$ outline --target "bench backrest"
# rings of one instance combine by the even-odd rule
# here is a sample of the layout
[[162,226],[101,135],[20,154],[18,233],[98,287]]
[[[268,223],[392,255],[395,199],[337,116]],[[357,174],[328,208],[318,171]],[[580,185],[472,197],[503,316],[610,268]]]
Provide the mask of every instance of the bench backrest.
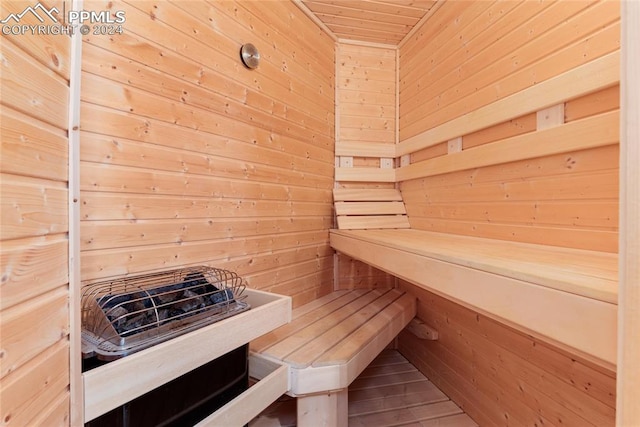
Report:
[[339,229],[387,229],[410,228],[410,226],[402,196],[399,190],[395,189],[334,189],[334,200],[338,226]]

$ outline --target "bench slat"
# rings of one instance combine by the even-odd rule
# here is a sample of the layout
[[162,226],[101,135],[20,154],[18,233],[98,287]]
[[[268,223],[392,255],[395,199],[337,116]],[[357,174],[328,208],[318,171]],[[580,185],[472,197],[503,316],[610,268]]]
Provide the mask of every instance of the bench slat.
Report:
[[[374,313],[372,317],[361,323],[360,327],[315,361],[312,366],[324,366],[334,364],[346,363],[350,360],[355,358],[358,353],[363,352],[368,354],[367,348],[372,345],[372,340],[384,345],[395,337],[394,331],[402,328],[415,316],[415,297],[394,291],[393,301],[385,307]],[[371,362],[367,361],[365,366]]]
[[[284,360],[293,366],[302,367],[311,365],[320,366],[343,364],[353,357],[369,340],[373,339],[380,328],[376,329],[368,329],[358,334],[353,333],[368,323],[377,315],[393,308],[393,303],[403,294],[393,289],[383,294],[372,292],[366,295],[367,298],[360,298],[345,306],[342,313],[335,312],[326,317],[324,322],[319,322],[303,331],[312,334],[310,340],[305,333],[306,343],[295,351],[288,355]],[[339,353],[340,359],[327,358],[323,356],[334,346],[343,342],[349,339],[351,354],[345,351]],[[324,361],[321,365],[316,365],[316,361],[321,357]],[[397,313],[393,309],[393,314]]]
[[359,289],[351,291],[336,291],[293,310],[291,322],[272,331],[251,342],[250,345],[252,351],[262,353],[267,351],[271,347],[284,340],[298,331],[348,304],[352,301],[366,294],[369,291],[365,289]]
[[349,317],[350,314],[364,307],[380,296],[380,291],[371,291],[357,297],[347,304],[343,305],[337,309],[328,312],[324,311],[320,312],[321,316],[316,316],[314,312],[308,314],[313,315],[318,318],[312,322],[307,321],[309,316],[304,316],[291,323],[295,330],[300,324],[304,326],[284,338],[261,352],[267,355],[284,361],[298,368],[303,368],[311,365],[314,359],[291,358],[291,354],[303,347],[308,347],[311,342],[328,330],[339,324]]

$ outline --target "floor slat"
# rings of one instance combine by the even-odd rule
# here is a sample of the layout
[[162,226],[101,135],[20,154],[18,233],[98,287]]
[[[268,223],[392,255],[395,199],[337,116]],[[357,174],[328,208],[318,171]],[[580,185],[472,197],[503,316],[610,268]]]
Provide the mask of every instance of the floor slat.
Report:
[[[439,427],[477,427],[476,423],[400,354],[395,350],[385,350],[375,359],[349,387],[349,427],[363,426],[370,427],[392,426]],[[272,405],[256,418],[249,423],[249,427],[296,427],[295,398],[284,397]]]

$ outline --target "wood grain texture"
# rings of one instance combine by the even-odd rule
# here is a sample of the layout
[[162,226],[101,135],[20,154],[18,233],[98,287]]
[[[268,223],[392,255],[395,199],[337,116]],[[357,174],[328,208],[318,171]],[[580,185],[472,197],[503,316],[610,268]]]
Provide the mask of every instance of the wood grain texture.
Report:
[[[334,42],[292,3],[170,2],[155,5],[137,2],[99,2],[96,7],[127,12],[127,33],[109,40],[95,36],[84,39],[81,126],[81,189],[82,271],[83,279],[195,264],[212,264],[234,269],[255,287],[292,295],[296,305],[327,292],[325,284],[333,264],[325,232],[332,222],[332,192],[334,168]],[[262,62],[254,72],[243,67],[236,52],[249,39],[261,50]]]
[[392,44],[398,44],[413,28],[436,4],[434,0],[405,2],[393,1],[337,1],[302,0],[302,5],[312,12],[332,34],[339,39],[366,42]]
[[[618,243],[618,205],[619,39],[620,6],[618,2],[522,3],[476,5],[453,2],[442,6],[430,20],[431,27],[423,29],[400,47],[400,141],[397,154],[411,153],[411,162],[396,171],[412,226],[419,229],[602,251],[616,252]],[[551,134],[559,135],[568,130],[553,147],[568,143],[566,154],[544,150],[526,155],[529,148],[542,148]],[[537,127],[536,115],[545,115],[546,108],[563,105],[564,113],[556,112],[555,127]],[[496,156],[514,155],[499,165],[482,164],[485,151],[490,152],[500,141],[507,142]],[[461,152],[446,154],[444,143],[462,135],[463,147]],[[590,145],[580,146],[586,140],[579,134],[596,136]],[[526,147],[518,145],[518,141],[529,141]],[[434,176],[420,179],[421,174]]]
[[[336,108],[336,156],[350,156],[353,160],[352,164],[341,162],[336,171],[335,180],[342,183],[353,182],[394,182],[393,169],[384,167],[390,163],[386,159],[395,157],[396,111],[396,49],[338,43],[336,50],[336,98],[340,101]],[[366,161],[370,158],[374,158],[372,163]]]
[[293,369],[290,393],[294,395],[307,395],[345,389],[409,322],[415,316],[415,302],[413,298],[394,289],[380,290],[355,289],[338,291],[326,295],[294,310],[292,322],[277,329],[251,342],[251,350],[256,354],[269,360],[286,362]]
[[[16,37],[10,37],[11,41],[17,45],[20,49],[49,69],[55,72],[65,79],[69,80],[70,70],[70,37],[61,36],[58,34],[47,34],[29,31],[27,31]],[[13,0],[0,3],[0,15],[4,18],[12,14],[20,14],[29,6],[34,6],[34,4],[25,0]],[[66,7],[70,7],[70,2],[62,0],[47,0],[40,3],[48,9],[56,8],[58,12],[55,16],[62,22],[62,13]],[[22,16],[20,20],[20,25],[26,25],[35,26],[44,24],[34,15],[29,13]],[[6,25],[11,25],[11,20]],[[9,38],[3,38],[3,42]]]
[[526,425],[543,422],[548,425],[595,426],[612,426],[615,414],[615,372],[600,369],[583,360],[552,346],[546,344],[436,295],[402,282],[402,288],[414,291],[418,297],[418,318],[438,329],[439,337],[437,341],[420,340],[411,333],[403,332],[399,338],[399,349],[402,354],[472,417],[484,425]]
[[[68,254],[68,130],[67,115],[69,91],[68,79],[70,63],[69,37],[34,33],[22,35],[2,35],[2,104],[0,111],[0,132],[2,136],[0,163],[1,198],[0,269],[0,407],[2,423],[20,425],[68,425],[70,421],[69,390],[70,380]],[[0,12],[3,18],[11,13],[19,13],[34,4],[26,1],[2,2]],[[54,7],[62,12],[62,1],[43,1],[43,6],[48,9]],[[21,24],[38,24],[36,16],[28,13]]]
[[[432,233],[416,230],[331,230],[331,244],[336,250],[368,263],[400,278],[478,311],[492,318],[537,337],[541,340],[574,352],[608,369],[614,369],[616,353],[615,338],[617,305],[608,301],[616,299],[616,258],[607,253],[593,252],[595,263],[609,266],[597,274],[604,280],[593,283],[590,273],[582,278],[572,272],[564,271],[565,265],[556,262],[572,252],[577,260],[583,260],[582,251],[557,248],[558,253],[555,257],[548,246],[514,244],[493,240]],[[546,277],[520,276],[527,270],[543,275],[550,274]],[[580,318],[580,323],[576,323],[577,314],[589,311],[589,318]],[[475,243],[487,244],[491,247],[473,248]],[[522,263],[517,262],[517,253],[523,255]],[[506,255],[497,255],[495,250],[504,250]],[[537,250],[539,255],[527,253],[530,249]],[[586,320],[592,324],[585,328]],[[451,252],[446,248],[451,242]]]
[[640,77],[640,56],[635,46],[640,40],[640,30],[636,24],[640,16],[640,5],[629,1],[623,5],[621,108],[622,119],[621,126],[622,138],[621,142],[620,173],[621,184],[620,197],[620,278],[618,330],[618,370],[616,427],[640,423],[640,409],[636,403],[640,378],[640,346],[637,338],[640,331],[640,314],[638,310],[640,302],[640,267],[638,261],[640,257],[640,174],[637,166],[640,161]]
[[[403,47],[404,52],[410,52],[424,61],[430,61],[432,56],[425,52],[447,52],[454,64],[449,62],[445,68],[440,68],[428,80],[433,87],[419,88],[418,76],[414,75],[407,79],[408,85],[401,89],[401,141],[458,116],[475,110],[491,102],[505,97],[605,55],[618,49],[619,23],[619,2],[562,2],[549,6],[542,4],[526,7],[523,19],[529,21],[524,25],[513,27],[506,12],[493,22],[489,20],[479,27],[485,37],[489,37],[490,46],[479,45],[480,50],[466,47],[466,39],[453,36],[458,27],[449,24],[450,34],[440,31],[441,43],[435,37],[427,43],[406,43]],[[436,16],[440,21],[432,20],[431,25],[435,28],[447,24],[447,12],[454,23],[468,12],[472,12],[468,19],[483,13],[486,8],[467,5],[443,5]],[[462,47],[472,55],[473,61],[465,55],[450,55],[454,51]],[[401,81],[411,70],[410,66],[402,67]],[[406,97],[414,97],[415,103],[411,105],[407,104]],[[505,35],[496,43],[496,33]],[[555,48],[558,40],[562,40],[560,49]],[[420,97],[424,93],[430,93],[427,99]],[[451,72],[460,66],[465,67],[457,72]],[[580,31],[573,31],[574,25],[579,27]],[[433,42],[434,49],[427,48]]]

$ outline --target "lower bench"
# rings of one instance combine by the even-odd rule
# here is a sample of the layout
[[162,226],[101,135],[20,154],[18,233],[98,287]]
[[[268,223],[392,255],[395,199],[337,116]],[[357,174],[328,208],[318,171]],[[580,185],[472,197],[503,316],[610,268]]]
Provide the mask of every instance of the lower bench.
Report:
[[617,288],[617,254],[512,242],[410,229],[390,230],[330,230],[330,245],[338,251],[444,297],[583,357],[609,369],[615,369],[616,360]]
[[293,310],[293,321],[253,341],[250,346],[253,356],[276,362],[289,364],[290,368],[290,395],[297,397],[297,425],[301,427],[308,426],[346,426],[348,418],[347,397],[347,387],[366,367],[397,335],[416,315],[416,298],[397,289],[381,290],[356,289],[334,292]]

